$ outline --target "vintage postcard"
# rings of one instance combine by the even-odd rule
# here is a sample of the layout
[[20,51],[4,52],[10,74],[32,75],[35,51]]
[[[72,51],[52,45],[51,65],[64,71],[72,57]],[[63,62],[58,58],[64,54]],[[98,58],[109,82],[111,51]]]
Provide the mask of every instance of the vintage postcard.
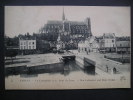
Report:
[[37,89],[41,90],[54,89],[91,89],[114,88],[130,88],[131,60],[130,62],[131,48],[131,28],[130,7],[104,6],[5,6],[5,31],[4,35],[5,55],[5,89],[16,89],[20,90],[22,89],[31,90]]

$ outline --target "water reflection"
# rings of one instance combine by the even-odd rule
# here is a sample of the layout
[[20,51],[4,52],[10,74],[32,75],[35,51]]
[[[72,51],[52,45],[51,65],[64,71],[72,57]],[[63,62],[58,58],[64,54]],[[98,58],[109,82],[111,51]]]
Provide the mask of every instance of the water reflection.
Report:
[[6,76],[14,75],[15,72],[15,75],[19,75],[20,73],[20,77],[26,77],[24,78],[34,77],[38,77],[38,74],[44,74],[49,73],[51,75],[58,74],[60,73],[61,75],[68,76],[69,74],[74,72],[75,71],[84,72],[85,74],[94,75],[95,75],[95,71],[94,66],[87,66],[83,68],[85,69],[81,69],[79,65],[78,66],[74,60],[70,60],[72,61],[68,61],[64,63],[62,62],[63,63],[50,64],[38,66],[32,67],[26,68],[28,67],[20,67],[19,66],[19,70],[15,70],[17,69],[18,69],[18,68],[14,69],[16,68],[11,69],[11,67],[9,71],[9,69],[7,70],[6,68]]
[[27,77],[27,78],[34,77],[38,77],[38,74],[20,74],[20,77],[24,78]]

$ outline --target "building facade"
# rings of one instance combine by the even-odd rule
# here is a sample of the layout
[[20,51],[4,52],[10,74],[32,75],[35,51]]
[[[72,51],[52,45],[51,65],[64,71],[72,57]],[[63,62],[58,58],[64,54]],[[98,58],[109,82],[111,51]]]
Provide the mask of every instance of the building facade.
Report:
[[78,52],[83,53],[87,52],[89,50],[87,50],[89,47],[90,46],[86,44],[85,41],[80,41],[78,44]]
[[86,53],[93,52],[99,52],[99,44],[94,36],[90,36],[92,37],[88,37],[85,41],[80,41],[78,44],[78,52],[88,52]]
[[130,53],[130,41],[116,41],[116,52],[119,53]]
[[101,50],[105,50],[107,52],[116,52],[116,38],[114,33],[104,33],[100,42],[100,48]]
[[19,39],[19,49],[22,50],[32,50],[36,49],[36,40],[25,40],[21,39],[23,40]]
[[25,54],[32,54],[36,52],[36,39],[25,37],[27,38],[19,38],[19,48],[20,52],[22,55]]

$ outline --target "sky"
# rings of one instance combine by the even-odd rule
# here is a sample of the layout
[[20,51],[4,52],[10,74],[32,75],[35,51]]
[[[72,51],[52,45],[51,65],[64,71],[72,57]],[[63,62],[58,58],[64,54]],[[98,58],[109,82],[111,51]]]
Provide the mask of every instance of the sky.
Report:
[[[130,7],[118,6],[120,7],[115,6],[111,7],[112,6],[64,6],[64,8],[65,18],[70,21],[83,21],[88,17],[90,17],[91,21],[91,30],[93,35],[96,36],[100,36],[104,34],[102,33],[115,33],[116,36],[130,36],[131,32],[130,13]],[[41,27],[42,27],[46,24],[48,20],[62,20],[63,6],[5,6],[5,35],[11,37],[17,36],[20,34],[24,34],[28,32],[32,35],[34,33],[32,32],[37,33]]]

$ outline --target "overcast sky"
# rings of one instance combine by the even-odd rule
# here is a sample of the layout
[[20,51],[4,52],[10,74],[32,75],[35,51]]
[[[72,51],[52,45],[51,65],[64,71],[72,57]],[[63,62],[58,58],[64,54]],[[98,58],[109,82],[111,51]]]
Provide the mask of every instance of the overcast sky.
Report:
[[[104,34],[102,33],[115,33],[117,37],[118,36],[130,36],[131,32],[130,26],[130,7],[109,7],[103,6],[105,7],[95,6],[64,6],[64,10],[66,19],[70,21],[83,21],[86,19],[84,18],[90,17],[91,21],[91,26],[92,34],[95,36],[99,36]],[[31,34],[38,32],[38,31],[43,25],[47,23],[48,20],[62,20],[62,18],[63,6],[6,6],[5,9],[5,34],[10,37],[13,37],[18,35],[19,34],[24,34],[28,32]]]

